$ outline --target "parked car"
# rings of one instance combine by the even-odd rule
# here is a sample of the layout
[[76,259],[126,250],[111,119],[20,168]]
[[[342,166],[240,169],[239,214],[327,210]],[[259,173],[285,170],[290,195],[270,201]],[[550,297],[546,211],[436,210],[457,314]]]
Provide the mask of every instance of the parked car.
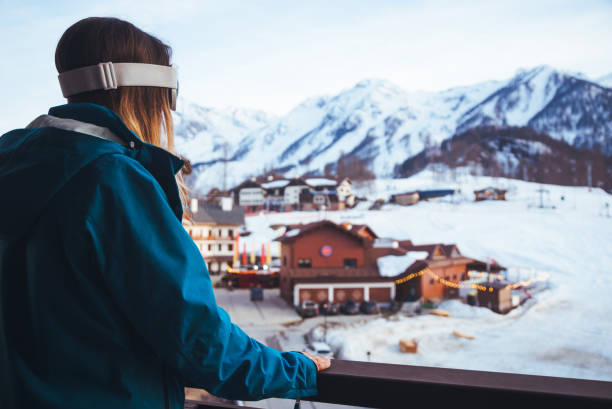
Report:
[[307,300],[309,301],[303,301],[297,308],[297,310],[298,314],[304,318],[307,318],[317,316],[319,313],[319,309],[317,304],[313,301]]
[[304,351],[314,355],[326,356],[333,359],[334,355],[329,345],[323,342],[313,342],[308,344]]
[[343,314],[350,315],[354,315],[359,313],[359,306],[353,299],[349,299],[341,306],[341,310]]
[[392,300],[386,309],[387,312],[391,313],[395,313],[401,310],[402,307],[402,303],[396,300]]
[[380,311],[379,307],[377,303],[373,301],[362,301],[360,305],[360,311],[364,314],[376,314],[380,312]]
[[321,314],[328,315],[336,315],[340,313],[340,305],[337,303],[326,301],[325,301],[319,304],[319,310]]

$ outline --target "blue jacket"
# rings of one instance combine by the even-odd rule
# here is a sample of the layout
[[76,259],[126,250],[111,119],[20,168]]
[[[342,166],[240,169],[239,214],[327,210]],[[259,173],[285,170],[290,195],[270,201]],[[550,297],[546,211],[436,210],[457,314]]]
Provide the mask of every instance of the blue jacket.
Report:
[[197,248],[181,224],[182,208],[174,175],[184,164],[178,157],[140,140],[114,112],[95,104],[73,103],[52,108],[48,113],[54,117],[74,119],[108,129],[127,146],[84,133],[52,127],[13,130],[0,137],[0,399],[2,408],[183,408],[185,386],[201,387],[220,397],[247,400],[275,397],[297,398],[316,394],[316,365],[301,353],[276,351],[252,339],[230,321],[229,315],[216,304],[207,268]]

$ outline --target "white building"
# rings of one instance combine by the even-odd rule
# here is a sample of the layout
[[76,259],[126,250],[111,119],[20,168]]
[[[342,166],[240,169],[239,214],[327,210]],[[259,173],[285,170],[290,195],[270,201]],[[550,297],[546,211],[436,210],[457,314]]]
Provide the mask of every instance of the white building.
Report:
[[194,241],[208,265],[209,270],[213,275],[226,271],[228,266],[231,266],[236,249],[236,236],[244,222],[244,209],[240,207],[235,207],[230,197],[221,198],[221,206],[204,204],[196,199],[192,199],[189,214],[183,225]]
[[301,179],[297,178],[289,181],[289,182],[284,189],[284,203],[286,207],[291,207],[296,210],[299,209],[300,201],[300,194],[304,189],[308,189],[310,187]]
[[264,204],[265,192],[264,188],[256,182],[252,181],[247,181],[242,184],[235,189],[238,193],[238,204],[243,207],[244,207],[249,211],[253,211],[260,210]]

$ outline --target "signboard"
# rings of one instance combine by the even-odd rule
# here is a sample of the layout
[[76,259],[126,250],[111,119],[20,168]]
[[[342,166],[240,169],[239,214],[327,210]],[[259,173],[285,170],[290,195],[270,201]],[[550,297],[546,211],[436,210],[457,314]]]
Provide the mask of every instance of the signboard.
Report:
[[328,257],[332,255],[333,254],[333,250],[331,246],[329,245],[323,245],[320,250],[320,252],[321,256],[326,257]]

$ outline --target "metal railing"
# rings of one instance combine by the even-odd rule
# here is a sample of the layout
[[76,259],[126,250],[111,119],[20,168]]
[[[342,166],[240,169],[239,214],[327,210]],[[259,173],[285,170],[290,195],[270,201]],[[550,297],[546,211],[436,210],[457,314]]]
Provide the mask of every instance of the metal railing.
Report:
[[[515,409],[532,408],[571,408],[576,409],[599,408],[612,408],[612,382],[567,378],[440,368],[334,360],[331,368],[318,374],[318,395],[304,399],[311,401],[382,409],[455,407],[464,408],[511,408]],[[242,408],[246,407],[199,402],[195,407],[199,409]]]

